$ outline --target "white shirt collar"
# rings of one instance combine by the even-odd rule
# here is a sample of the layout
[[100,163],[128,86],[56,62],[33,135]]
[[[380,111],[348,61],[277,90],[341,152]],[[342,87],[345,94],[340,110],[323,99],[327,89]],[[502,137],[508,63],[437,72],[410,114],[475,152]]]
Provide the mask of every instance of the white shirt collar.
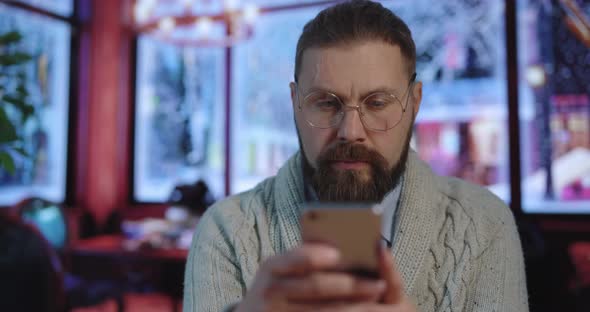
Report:
[[383,238],[389,242],[393,242],[393,230],[395,215],[399,202],[403,181],[403,176],[396,187],[388,193],[387,193],[382,202],[373,206],[374,211],[380,213],[382,217],[381,231]]

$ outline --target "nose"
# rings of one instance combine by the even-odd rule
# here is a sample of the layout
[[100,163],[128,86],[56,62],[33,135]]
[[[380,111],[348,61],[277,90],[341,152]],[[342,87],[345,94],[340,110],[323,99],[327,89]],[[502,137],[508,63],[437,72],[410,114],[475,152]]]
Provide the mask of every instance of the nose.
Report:
[[339,141],[356,142],[364,142],[366,138],[366,132],[365,128],[361,119],[360,111],[354,107],[349,106],[343,111],[344,115],[338,127],[338,133],[337,133]]

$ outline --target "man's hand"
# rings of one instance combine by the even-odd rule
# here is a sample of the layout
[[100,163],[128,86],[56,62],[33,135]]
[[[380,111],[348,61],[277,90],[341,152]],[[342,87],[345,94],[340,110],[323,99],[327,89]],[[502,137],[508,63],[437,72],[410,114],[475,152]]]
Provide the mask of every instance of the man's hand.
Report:
[[393,260],[390,252],[384,249],[379,250],[381,280],[363,278],[344,272],[336,272],[340,260],[340,256],[337,250],[327,245],[306,243],[305,244],[285,254],[270,258],[261,265],[252,286],[241,303],[237,307],[235,311],[352,311],[416,311],[403,292],[401,277],[393,265]]

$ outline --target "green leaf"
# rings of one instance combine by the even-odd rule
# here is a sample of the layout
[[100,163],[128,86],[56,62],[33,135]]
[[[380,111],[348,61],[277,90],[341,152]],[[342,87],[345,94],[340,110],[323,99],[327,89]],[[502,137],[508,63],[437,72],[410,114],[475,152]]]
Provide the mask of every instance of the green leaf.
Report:
[[15,166],[14,161],[9,153],[5,152],[1,152],[0,155],[0,167],[2,167],[6,169],[11,175],[14,174],[15,170]]
[[29,157],[29,155],[23,148],[19,147],[14,147],[16,148],[12,148],[13,151],[19,154],[24,157]]
[[29,105],[25,105],[22,111],[21,121],[24,123],[31,117],[35,115],[35,109],[33,106]]
[[30,55],[22,52],[16,52],[16,53],[9,55],[4,55],[0,57],[0,65],[4,66],[8,66],[17,65],[23,64],[31,60],[32,58]]
[[18,139],[15,128],[11,121],[8,118],[5,112],[3,107],[0,107],[0,143],[12,142]]
[[22,98],[15,97],[10,95],[6,95],[2,97],[2,99],[3,101],[14,105],[18,109],[19,109],[21,112],[26,105],[27,105]]
[[30,117],[31,116],[35,114],[35,108],[26,101],[24,97],[18,97],[7,95],[6,95],[2,97],[2,101],[12,104],[21,114],[21,120],[24,121]]
[[11,31],[0,35],[0,45],[3,45],[17,43],[21,41],[22,37],[22,36],[19,32],[15,31]]
[[22,97],[24,98],[28,96],[29,94],[29,93],[26,88],[26,85],[23,83],[20,83],[16,89],[16,92]]

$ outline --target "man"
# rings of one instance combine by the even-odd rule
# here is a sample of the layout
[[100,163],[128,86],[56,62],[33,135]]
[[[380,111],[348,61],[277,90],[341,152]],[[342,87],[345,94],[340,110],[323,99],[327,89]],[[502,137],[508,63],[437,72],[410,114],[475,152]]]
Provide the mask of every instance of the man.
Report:
[[[294,82],[289,85],[301,149],[280,170],[277,175],[264,181],[250,191],[228,198],[211,207],[199,223],[186,268],[184,311],[219,311],[225,309],[236,311],[527,311],[528,307],[521,247],[511,212],[500,200],[484,189],[455,179],[435,176],[409,147],[410,133],[421,102],[422,84],[415,79],[416,52],[411,33],[403,21],[379,4],[368,1],[349,1],[326,9],[305,26],[297,46]],[[380,279],[373,280],[334,270],[339,262],[340,252],[329,246],[301,241],[299,218],[306,201],[376,201],[383,209],[384,225],[382,231],[385,240],[391,242],[392,250],[383,248],[379,251]]]

